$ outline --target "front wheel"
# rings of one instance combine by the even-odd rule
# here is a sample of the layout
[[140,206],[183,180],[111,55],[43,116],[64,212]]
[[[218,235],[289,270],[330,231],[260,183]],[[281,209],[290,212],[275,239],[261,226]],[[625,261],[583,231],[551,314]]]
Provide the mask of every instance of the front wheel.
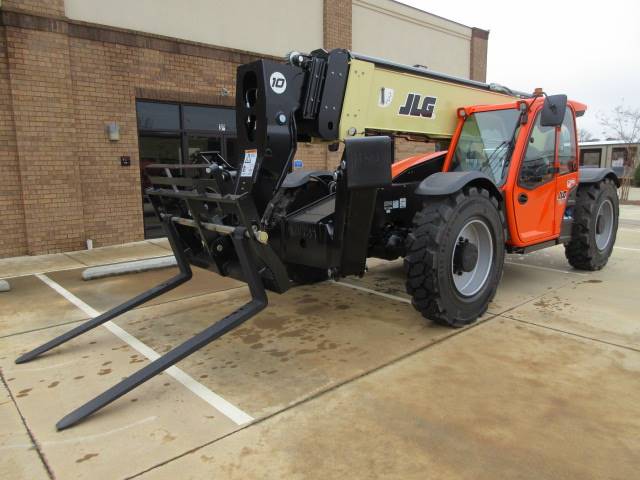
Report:
[[404,262],[407,279],[406,288],[416,309],[425,317],[437,323],[453,327],[461,327],[472,323],[486,311],[489,303],[495,295],[502,272],[504,260],[504,226],[503,215],[497,200],[485,189],[472,187],[447,197],[435,197],[427,199],[423,209],[415,215],[413,229],[407,240],[407,253]]

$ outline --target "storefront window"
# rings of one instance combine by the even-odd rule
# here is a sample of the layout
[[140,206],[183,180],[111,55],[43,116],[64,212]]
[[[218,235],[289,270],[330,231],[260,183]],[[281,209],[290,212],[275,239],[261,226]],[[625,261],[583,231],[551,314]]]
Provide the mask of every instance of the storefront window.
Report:
[[235,111],[231,109],[194,106],[183,106],[184,124],[183,128],[186,130],[202,130],[226,132],[235,132]]
[[162,103],[146,102],[137,102],[138,130],[176,130],[180,129],[180,118],[179,105]]
[[235,130],[235,110],[227,108],[144,101],[137,101],[136,106],[138,121],[139,152],[143,198],[145,238],[154,238],[163,235],[162,227],[158,221],[148,199],[143,190],[149,186],[143,169],[149,164],[160,163],[190,164],[196,162],[206,161],[198,153],[203,152],[213,152],[209,155],[218,155],[234,166],[237,162],[237,154]]

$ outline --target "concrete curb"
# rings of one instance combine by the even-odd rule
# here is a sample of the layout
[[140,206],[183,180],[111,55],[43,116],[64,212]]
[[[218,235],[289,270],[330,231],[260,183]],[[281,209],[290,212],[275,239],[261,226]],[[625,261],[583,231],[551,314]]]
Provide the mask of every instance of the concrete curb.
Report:
[[0,292],[6,292],[11,290],[11,288],[9,282],[5,280],[0,280]]
[[90,267],[82,272],[82,280],[90,280],[125,274],[172,267],[177,265],[175,257],[172,255],[164,257],[160,257],[142,260]]

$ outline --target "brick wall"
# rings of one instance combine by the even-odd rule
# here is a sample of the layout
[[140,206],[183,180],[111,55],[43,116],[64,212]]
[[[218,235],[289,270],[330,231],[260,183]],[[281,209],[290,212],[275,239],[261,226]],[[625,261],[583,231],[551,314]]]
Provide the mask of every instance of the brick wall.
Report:
[[478,81],[485,82],[486,80],[487,59],[488,41],[489,32],[475,27],[472,30],[472,34],[470,50],[470,79]]
[[328,50],[339,48],[351,49],[352,45],[352,0],[324,0],[323,15],[323,38],[324,48]]
[[[229,106],[234,104],[236,67],[258,58],[253,54],[68,21],[7,11],[3,2],[3,28],[0,68],[0,135],[5,186],[0,197],[0,222],[3,234],[0,246],[0,257],[84,249],[84,240],[93,239],[95,247],[143,239],[138,142],[135,105],[136,98]],[[325,169],[327,164],[326,144],[302,145],[295,157],[303,160],[306,168]],[[110,143],[105,132],[106,124],[114,121],[120,126],[120,141]],[[123,154],[131,157],[131,167],[121,167],[119,159]],[[28,3],[37,12],[37,1]],[[219,96],[223,88],[229,92],[227,96]]]
[[[231,99],[235,94],[235,69],[238,64],[194,56],[188,56],[154,50],[77,38],[72,38],[70,43],[72,80],[78,138],[78,160],[81,174],[86,236],[98,246],[143,239],[138,143],[135,104],[137,93],[146,92],[145,98],[178,100],[188,98],[197,102],[202,97],[209,98],[223,87],[229,90]],[[105,135],[105,125],[115,120],[120,127],[120,141],[111,143]],[[121,167],[119,158],[123,155],[131,156],[131,167]]]
[[4,27],[0,27],[0,163],[2,174],[2,187],[0,191],[0,248],[0,257],[23,254],[27,252],[23,205],[22,200],[22,192],[15,134],[15,127],[13,117],[13,108],[7,61],[6,42],[6,33]]
[[397,137],[394,139],[395,161],[402,160],[411,156],[430,153],[435,151],[436,147],[435,143],[430,143],[419,140],[411,140],[401,137]]
[[72,92],[68,38],[64,34],[11,27],[6,27],[7,49],[17,148],[24,206],[27,248],[29,254],[78,249],[82,247],[84,238],[82,202],[79,171],[75,145],[76,136]]

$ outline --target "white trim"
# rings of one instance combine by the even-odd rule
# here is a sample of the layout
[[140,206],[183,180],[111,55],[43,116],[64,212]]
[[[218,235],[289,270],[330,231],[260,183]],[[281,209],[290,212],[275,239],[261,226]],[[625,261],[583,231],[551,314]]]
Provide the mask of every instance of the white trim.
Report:
[[398,296],[381,292],[375,290],[360,286],[349,283],[337,281],[332,281],[332,283],[338,285],[350,288],[368,293],[373,294],[390,299],[401,302],[411,304],[411,300],[409,298],[405,298]]
[[553,268],[545,267],[534,265],[527,264],[516,262],[505,261],[504,263],[509,265],[513,265],[532,268],[541,270],[548,271],[565,274],[571,274],[583,276],[589,275],[585,273],[572,271]]
[[622,247],[618,246],[614,246],[615,249],[630,251],[636,251],[640,252],[640,248]]
[[[254,420],[251,416],[212,391],[177,367],[173,366],[164,371],[188,389],[238,425],[246,424]],[[109,320],[103,326],[108,330],[137,351],[152,361],[161,356],[151,348]],[[99,316],[99,312],[44,274],[36,274],[35,276],[85,313],[91,317]]]

